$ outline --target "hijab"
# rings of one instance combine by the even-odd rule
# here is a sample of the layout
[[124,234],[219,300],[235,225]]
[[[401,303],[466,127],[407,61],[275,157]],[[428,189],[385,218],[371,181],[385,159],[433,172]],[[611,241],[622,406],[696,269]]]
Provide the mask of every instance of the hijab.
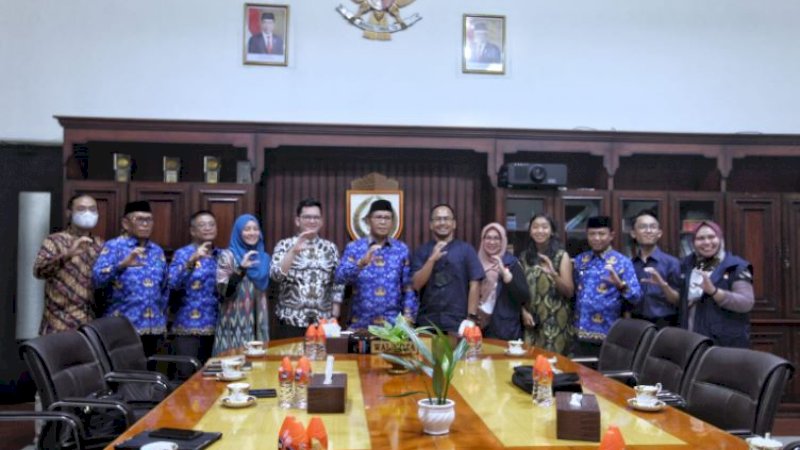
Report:
[[[507,246],[507,237],[505,229],[498,223],[490,223],[483,228],[481,234],[481,241],[478,256],[485,273],[485,277],[481,282],[479,304],[486,306],[481,306],[481,309],[490,314],[493,310],[496,297],[496,288],[499,276],[500,266],[493,257],[499,255],[501,256],[505,254]],[[498,232],[500,236],[500,251],[494,254],[489,254],[486,249],[484,244],[484,240],[487,234],[491,230]]]
[[[710,275],[719,265],[725,257],[725,249],[723,233],[720,225],[712,221],[704,220],[695,227],[692,237],[692,246],[695,257],[694,269],[692,272],[689,286],[689,293],[688,297],[691,302],[697,301],[704,295],[701,287],[702,279],[702,272],[706,272]],[[694,240],[698,232],[704,226],[713,230],[720,242],[720,246],[716,254],[710,257],[701,256],[698,251],[694,248]]]
[[263,231],[260,235],[258,242],[254,245],[249,245],[242,239],[242,232],[247,224],[252,220],[258,226],[259,223],[255,216],[248,214],[243,214],[236,219],[232,231],[229,246],[229,250],[233,253],[236,264],[240,267],[243,258],[246,253],[253,250],[257,252],[258,263],[247,269],[246,275],[254,284],[260,290],[266,290],[269,282],[270,256],[264,251]]

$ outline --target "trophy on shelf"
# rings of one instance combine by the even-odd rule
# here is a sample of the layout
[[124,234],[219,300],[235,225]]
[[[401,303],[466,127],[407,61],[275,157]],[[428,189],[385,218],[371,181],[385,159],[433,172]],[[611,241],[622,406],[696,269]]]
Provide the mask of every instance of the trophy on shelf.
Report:
[[219,182],[219,175],[221,168],[221,163],[219,158],[211,156],[204,156],[204,164],[205,182],[212,184]]
[[180,158],[176,157],[172,157],[164,156],[163,159],[164,183],[177,183],[178,181],[180,169]]
[[126,154],[118,153],[113,153],[113,165],[115,172],[115,180],[118,182],[130,182],[131,166],[131,159],[130,155]]

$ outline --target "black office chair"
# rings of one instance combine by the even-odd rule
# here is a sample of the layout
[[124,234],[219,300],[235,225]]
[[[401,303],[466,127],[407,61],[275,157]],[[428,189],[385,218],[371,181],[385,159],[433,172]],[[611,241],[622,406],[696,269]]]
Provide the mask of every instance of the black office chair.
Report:
[[621,318],[613,324],[603,344],[598,358],[586,357],[571,358],[575,362],[583,364],[602,372],[617,372],[638,373],[643,361],[644,356],[651,344],[652,340],[656,333],[656,328],[654,324],[645,320]]
[[740,436],[761,435],[771,431],[778,405],[794,369],[788,361],[772,354],[746,349],[722,347],[711,347],[701,358],[696,371],[689,383],[686,393],[687,412],[726,431]]
[[[176,355],[154,355],[148,358],[145,354],[141,339],[133,326],[126,317],[105,317],[97,319],[82,326],[80,330],[87,338],[96,352],[104,372],[114,372],[137,373],[142,377],[153,376],[158,373],[152,371],[160,361],[175,365],[179,364],[190,366],[192,374],[201,368],[200,362],[192,357]],[[169,374],[165,373],[160,379],[168,384],[171,390],[178,386],[182,380],[168,379]]]
[[[121,387],[130,384],[157,384],[164,392],[168,387],[161,382],[129,377],[112,371],[104,376],[93,350],[84,335],[73,330],[43,336],[24,342],[21,346],[20,351],[40,394],[43,408],[48,411],[60,411],[70,413],[80,421],[84,429],[81,441],[84,448],[102,448],[136,420],[156,405],[152,402],[128,399],[123,390],[114,390],[109,383],[113,383]],[[71,427],[65,425],[71,421],[65,420],[46,422],[39,439],[40,448],[73,448],[77,446]]]
[[794,441],[784,445],[783,450],[800,450],[800,441]]
[[671,393],[685,398],[688,383],[697,367],[701,356],[712,346],[712,340],[705,336],[684,329],[673,327],[666,327],[659,331],[645,356],[641,369],[634,377],[635,384],[655,385],[660,382],[665,395]]
[[[73,414],[61,411],[0,411],[0,421],[14,422],[27,421],[42,421],[46,423],[53,422],[61,423],[65,428],[63,434],[64,439],[59,444],[59,449],[70,449],[81,450],[85,448],[86,441],[87,437],[82,424],[79,418]],[[37,445],[37,449],[42,449],[42,445]]]

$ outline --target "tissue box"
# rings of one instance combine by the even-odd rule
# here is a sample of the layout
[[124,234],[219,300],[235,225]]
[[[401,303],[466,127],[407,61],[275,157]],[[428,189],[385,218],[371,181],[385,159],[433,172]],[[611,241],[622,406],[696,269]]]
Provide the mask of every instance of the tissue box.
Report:
[[330,337],[326,338],[325,345],[327,354],[345,354],[349,353],[349,343],[350,339],[348,334],[347,336],[335,337]]
[[308,387],[307,413],[345,413],[345,406],[347,379],[347,375],[342,373],[334,373],[332,376],[332,383],[327,385],[323,384],[324,378],[324,374],[313,374]]
[[556,392],[556,435],[558,439],[578,440],[599,442],[600,438],[600,413],[596,397],[590,394],[584,394],[582,400],[581,407],[577,407],[570,404],[570,400],[573,393],[569,392]]

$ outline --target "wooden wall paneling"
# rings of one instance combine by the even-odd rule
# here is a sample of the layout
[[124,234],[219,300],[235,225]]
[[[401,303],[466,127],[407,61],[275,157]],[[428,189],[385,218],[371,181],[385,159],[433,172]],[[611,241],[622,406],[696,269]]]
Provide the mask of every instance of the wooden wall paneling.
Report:
[[[217,224],[217,237],[214,242],[215,247],[228,248],[233,225],[237,217],[245,213],[250,213],[255,215],[254,186],[242,184],[214,184],[193,185],[192,192],[191,214],[200,210],[209,210],[215,215]],[[269,227],[270,223],[262,223],[262,229]],[[266,250],[270,252],[271,248]]]
[[790,347],[792,351],[790,362],[791,360],[795,369],[794,377],[790,381],[791,388],[787,402],[791,404],[784,405],[784,409],[789,411],[796,417],[800,418],[800,324],[795,323],[791,330],[791,338]]
[[[800,358],[793,344],[798,330],[785,322],[754,321],[751,327],[751,348],[756,350],[774,354],[791,362],[797,367],[798,362]],[[800,400],[800,383],[797,383],[797,376],[788,383],[783,400],[784,403],[792,402]]]
[[191,213],[190,208],[190,195],[191,185],[184,183],[138,182],[131,182],[129,190],[129,197],[131,201],[147,200],[150,204],[154,219],[154,225],[151,240],[161,246],[169,258],[176,249],[188,244],[190,240],[188,219]]
[[[783,229],[783,239],[781,239],[781,272],[783,276],[784,296],[784,305],[787,316],[800,319],[800,194],[783,194],[783,213],[782,217]],[[800,341],[795,342],[800,346]]]
[[87,194],[92,196],[97,202],[99,218],[98,223],[92,233],[107,240],[115,237],[121,233],[121,219],[128,196],[128,185],[111,181],[95,181],[81,180],[79,181],[65,181],[64,186],[64,210],[66,210],[68,200],[75,194]]
[[776,194],[736,194],[728,193],[726,205],[727,217],[726,224],[726,249],[734,254],[744,258],[753,265],[753,284],[756,302],[753,311],[754,317],[779,317],[782,311],[781,304],[781,263],[778,249],[781,242],[780,211],[780,197]]

